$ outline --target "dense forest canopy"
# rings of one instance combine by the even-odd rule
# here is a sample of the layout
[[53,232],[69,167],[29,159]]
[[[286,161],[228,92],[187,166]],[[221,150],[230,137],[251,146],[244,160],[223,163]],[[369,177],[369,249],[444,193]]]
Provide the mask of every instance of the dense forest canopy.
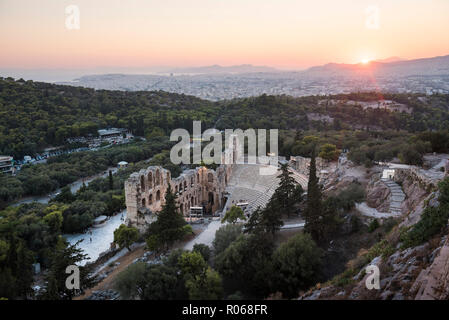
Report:
[[[390,129],[411,132],[419,132],[429,130],[449,130],[449,95],[436,95],[423,97],[417,94],[383,94],[375,92],[343,94],[332,96],[312,96],[296,98],[285,96],[271,96],[263,95],[259,97],[213,102],[185,95],[158,91],[129,92],[125,91],[109,91],[29,81],[0,78],[0,154],[12,155],[18,159],[26,155],[33,155],[46,147],[64,145],[67,138],[97,134],[98,129],[108,127],[118,127],[130,129],[135,135],[149,137],[157,135],[169,135],[173,128],[185,128],[191,131],[193,120],[202,120],[204,129],[215,126],[220,129],[231,128],[276,128],[286,130],[314,130],[322,131],[347,129],[380,130]],[[364,108],[360,105],[346,103],[350,101],[361,102],[389,100],[408,106],[413,112],[409,114],[405,112],[393,112],[384,108]],[[310,113],[319,115],[317,120]]]
[[166,135],[171,129],[183,127],[191,128],[193,120],[202,120],[206,126],[212,126],[218,114],[218,107],[213,103],[190,96],[168,93],[160,91],[152,92],[98,91],[91,89],[28,81],[15,81],[10,80],[0,80],[0,154],[12,155],[17,158],[21,158],[25,155],[32,155],[48,146],[58,146],[64,144],[67,138],[90,135],[97,135],[97,129],[108,127],[115,127],[128,128],[137,136],[149,136],[154,130],[163,131]]

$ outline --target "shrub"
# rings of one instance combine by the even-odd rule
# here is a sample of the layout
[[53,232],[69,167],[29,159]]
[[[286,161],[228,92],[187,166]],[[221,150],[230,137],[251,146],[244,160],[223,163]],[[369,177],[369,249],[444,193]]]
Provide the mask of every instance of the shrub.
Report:
[[368,231],[368,232],[372,233],[374,231],[380,226],[378,221],[379,220],[375,219],[369,224]]
[[370,261],[379,256],[383,257],[384,258],[388,257],[395,252],[395,250],[391,244],[385,239],[377,243],[372,247],[371,247],[366,256],[367,256],[368,260]]
[[358,273],[358,270],[356,269],[351,268],[344,271],[344,272],[340,274],[335,276],[331,281],[332,284],[338,287],[342,287],[346,286],[355,282],[356,281],[352,278]]
[[437,234],[442,231],[444,227],[446,227],[449,216],[449,206],[447,205],[437,207],[427,207],[422,215],[421,219],[411,230],[404,234],[400,239],[403,242],[402,247],[404,248],[416,246],[428,240],[433,236]]

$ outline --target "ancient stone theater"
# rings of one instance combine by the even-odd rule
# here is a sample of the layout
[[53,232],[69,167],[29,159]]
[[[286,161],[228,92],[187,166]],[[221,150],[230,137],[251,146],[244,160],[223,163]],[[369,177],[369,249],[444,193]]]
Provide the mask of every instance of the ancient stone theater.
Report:
[[156,220],[156,212],[160,211],[165,201],[165,195],[170,184],[172,190],[177,196],[177,202],[181,213],[185,216],[189,216],[191,208],[197,209],[201,208],[203,213],[208,214],[213,214],[224,206],[226,199],[226,187],[229,181],[233,166],[238,153],[238,144],[237,139],[233,139],[232,147],[226,149],[222,155],[222,164],[218,166],[216,170],[209,169],[203,166],[193,169],[186,170],[178,177],[172,179],[170,171],[158,166],[151,166],[138,172],[132,173],[125,183],[125,190],[127,213],[127,225],[135,226],[141,231],[145,230],[145,226]]

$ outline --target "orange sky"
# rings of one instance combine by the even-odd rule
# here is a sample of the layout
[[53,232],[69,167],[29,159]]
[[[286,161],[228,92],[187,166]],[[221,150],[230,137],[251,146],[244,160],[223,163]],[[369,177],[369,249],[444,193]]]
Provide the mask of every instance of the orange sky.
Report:
[[[378,59],[395,56],[409,59],[449,54],[449,0],[317,0],[311,1],[289,0],[81,0],[0,0],[0,68],[86,68],[104,66],[128,67],[169,66],[194,66],[215,64],[228,65],[242,64],[267,65],[283,68],[301,68],[332,62],[354,63],[366,59]],[[65,25],[66,16],[65,7],[72,4],[78,5],[80,12],[80,30],[68,30]],[[365,10],[375,4],[379,9],[379,29],[371,29],[366,26],[368,16]]]

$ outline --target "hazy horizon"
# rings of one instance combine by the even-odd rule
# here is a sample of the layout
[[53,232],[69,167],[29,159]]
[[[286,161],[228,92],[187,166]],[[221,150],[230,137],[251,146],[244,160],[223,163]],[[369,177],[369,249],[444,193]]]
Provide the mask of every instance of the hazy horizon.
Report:
[[[258,66],[268,66],[283,70],[301,70],[314,66],[329,63],[355,63],[365,60],[375,60],[396,56],[407,59],[441,56],[449,53],[449,44],[447,40],[449,1],[435,0],[430,7],[423,0],[379,0],[374,3],[370,0],[342,1],[319,0],[314,2],[286,0],[276,3],[267,0],[225,1],[198,0],[189,2],[179,0],[155,1],[132,0],[60,1],[43,0],[38,2],[19,0],[1,0],[0,5],[0,36],[4,45],[0,54],[0,69],[40,70],[89,70],[113,68],[119,68],[192,67],[215,65],[229,66],[247,64]],[[69,29],[66,23],[74,11],[65,12],[70,5],[75,5],[79,10],[79,29]]]

